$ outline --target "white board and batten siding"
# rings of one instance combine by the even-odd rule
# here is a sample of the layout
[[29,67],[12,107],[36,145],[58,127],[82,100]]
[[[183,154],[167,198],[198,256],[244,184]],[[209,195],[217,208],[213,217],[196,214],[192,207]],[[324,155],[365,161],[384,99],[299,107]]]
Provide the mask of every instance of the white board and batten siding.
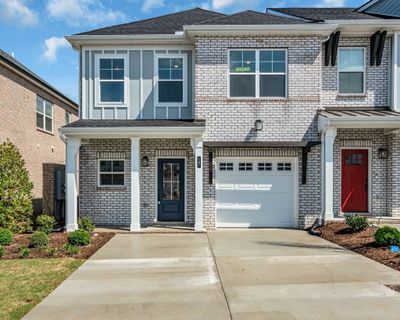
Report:
[[274,227],[288,228],[297,227],[297,201],[298,177],[297,158],[217,158],[216,165],[216,226],[220,228],[229,227],[229,228]]

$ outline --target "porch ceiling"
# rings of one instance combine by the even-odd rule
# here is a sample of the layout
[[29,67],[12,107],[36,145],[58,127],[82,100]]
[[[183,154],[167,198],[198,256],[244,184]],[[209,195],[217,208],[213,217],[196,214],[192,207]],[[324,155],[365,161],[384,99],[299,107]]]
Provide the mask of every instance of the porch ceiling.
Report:
[[319,131],[322,131],[329,127],[342,128],[400,128],[400,113],[392,111],[388,108],[349,108],[343,107],[341,108],[327,108],[318,112],[318,123]]

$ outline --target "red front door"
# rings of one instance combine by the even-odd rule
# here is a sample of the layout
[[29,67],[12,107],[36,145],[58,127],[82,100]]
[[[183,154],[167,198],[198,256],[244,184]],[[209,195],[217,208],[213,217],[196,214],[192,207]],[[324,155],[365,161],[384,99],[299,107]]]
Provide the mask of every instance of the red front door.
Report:
[[342,212],[368,212],[368,150],[351,149],[342,150],[342,176],[341,199],[341,208]]

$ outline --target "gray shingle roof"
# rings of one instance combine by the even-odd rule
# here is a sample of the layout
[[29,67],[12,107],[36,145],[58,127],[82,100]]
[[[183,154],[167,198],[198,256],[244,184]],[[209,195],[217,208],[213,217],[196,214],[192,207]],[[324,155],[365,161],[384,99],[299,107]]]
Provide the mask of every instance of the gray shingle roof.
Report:
[[65,128],[97,128],[120,127],[205,127],[205,120],[142,120],[98,120],[80,119],[63,127]]
[[199,22],[225,16],[224,14],[206,10],[199,8],[192,9],[153,18],[117,25],[80,33],[77,35],[126,35],[149,34],[173,34],[177,31],[182,31],[184,25],[195,24]]
[[257,25],[280,24],[304,24],[304,22],[298,19],[294,19],[283,17],[278,16],[267,13],[263,13],[250,10],[245,11],[226,16],[220,17],[205,21],[198,22],[197,25]]
[[59,96],[66,100],[76,109],[78,109],[78,107],[77,103],[73,101],[73,100],[66,96],[53,86],[40,77],[25,66],[17,60],[8,54],[4,51],[0,49],[0,61],[2,61],[13,68],[24,74],[35,81],[39,82],[42,85],[46,87],[50,90],[57,96]]
[[356,11],[356,8],[272,8],[269,10],[272,10],[283,13],[288,15],[292,15],[300,18],[320,21],[323,20],[349,20],[372,19],[379,19],[381,18],[364,13]]

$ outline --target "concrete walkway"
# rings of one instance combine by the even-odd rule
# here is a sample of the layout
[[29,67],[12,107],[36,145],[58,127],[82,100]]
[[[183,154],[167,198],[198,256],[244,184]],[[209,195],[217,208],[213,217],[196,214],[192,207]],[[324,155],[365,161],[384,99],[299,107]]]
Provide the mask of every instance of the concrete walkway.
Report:
[[389,320],[399,319],[400,305],[400,294],[386,287],[385,284],[400,284],[400,273],[377,263],[301,231],[291,230],[227,230],[211,232],[207,234],[145,235],[117,235],[24,318],[29,319],[204,319],[266,319],[270,320],[315,319],[381,319]]

